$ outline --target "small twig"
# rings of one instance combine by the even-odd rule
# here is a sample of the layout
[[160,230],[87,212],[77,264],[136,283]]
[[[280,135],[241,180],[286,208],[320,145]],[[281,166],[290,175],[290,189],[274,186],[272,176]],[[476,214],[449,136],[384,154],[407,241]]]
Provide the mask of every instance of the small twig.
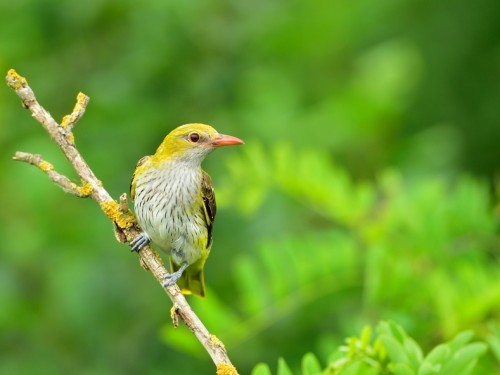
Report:
[[91,191],[91,187],[88,183],[81,186],[77,185],[65,176],[58,173],[54,168],[52,164],[42,159],[41,155],[17,151],[12,159],[18,161],[26,162],[37,167],[41,170],[47,174],[51,181],[58,185],[66,192],[82,198],[90,196]]
[[130,212],[128,202],[127,195],[128,194],[124,193],[120,196],[119,202],[120,202],[119,210],[122,214],[126,214]]
[[80,92],[77,96],[77,101],[71,114],[64,116],[61,122],[61,127],[65,128],[70,133],[75,124],[81,119],[84,114],[90,98],[84,94]]
[[[120,203],[116,202],[104,188],[76,148],[73,135],[72,129],[84,114],[89,98],[80,92],[77,97],[77,102],[71,114],[64,117],[61,124],[57,123],[47,111],[38,103],[32,90],[28,85],[27,80],[11,68],[6,77],[7,85],[13,89],[22,101],[24,107],[30,110],[33,116],[44,128],[55,142],[72,165],[82,181],[81,187],[77,185],[64,176],[55,171],[52,165],[39,156],[27,153],[17,152],[14,157],[15,160],[23,161],[36,166],[47,174],[52,181],[71,194],[81,197],[89,197],[96,201],[104,212],[114,223],[116,237],[119,242],[128,242],[141,232],[134,216],[128,207],[126,195],[120,196]],[[223,345],[215,336],[210,334],[206,328],[191,308],[176,284],[169,287],[163,288],[174,304],[174,312],[172,316],[174,323],[180,317],[195,335],[216,364],[218,375],[237,375],[237,371],[231,363]],[[150,271],[161,285],[163,281],[163,277],[167,272],[160,258],[149,245],[139,251],[141,266]]]

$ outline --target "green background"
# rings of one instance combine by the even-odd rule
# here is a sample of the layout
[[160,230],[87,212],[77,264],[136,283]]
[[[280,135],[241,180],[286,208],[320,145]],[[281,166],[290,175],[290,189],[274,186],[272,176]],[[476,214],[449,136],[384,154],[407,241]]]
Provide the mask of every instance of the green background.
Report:
[[[40,102],[58,120],[71,111],[79,90],[92,98],[85,115],[75,129],[77,147],[114,198],[127,190],[135,164],[141,156],[152,153],[168,131],[183,123],[202,122],[245,140],[246,145],[216,151],[203,165],[214,181],[219,206],[213,250],[206,267],[207,298],[189,299],[209,329],[225,343],[232,361],[244,375],[260,360],[274,364],[281,355],[296,369],[304,352],[314,351],[325,365],[329,353],[366,324],[392,318],[427,349],[465,329],[474,329],[478,339],[492,342],[499,329],[500,285],[497,195],[494,188],[500,160],[500,2],[496,0],[320,1],[88,1],[23,0],[0,3],[0,73],[12,68],[27,77]],[[215,372],[207,355],[184,326],[175,330],[169,320],[170,303],[153,278],[139,267],[137,257],[114,240],[112,226],[93,202],[65,195],[37,169],[10,160],[16,150],[40,153],[59,170],[77,181],[68,163],[7,86],[0,90],[0,239],[0,373],[162,374],[194,374]],[[490,351],[480,362],[476,374],[500,374],[499,359]]]

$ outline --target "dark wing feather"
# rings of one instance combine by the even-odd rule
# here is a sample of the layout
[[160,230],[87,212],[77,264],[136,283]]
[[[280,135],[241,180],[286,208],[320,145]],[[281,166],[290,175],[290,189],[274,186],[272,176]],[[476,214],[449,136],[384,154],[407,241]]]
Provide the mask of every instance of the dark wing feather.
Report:
[[151,158],[152,157],[148,155],[141,158],[138,162],[131,181],[130,186],[130,197],[132,201],[135,199],[136,177],[142,168],[141,168],[144,164],[145,162]]
[[207,245],[207,249],[209,249],[212,243],[212,235],[213,223],[215,219],[216,211],[216,203],[215,196],[210,177],[206,172],[202,171],[202,176],[201,189],[204,205],[205,220],[207,225],[208,235]]

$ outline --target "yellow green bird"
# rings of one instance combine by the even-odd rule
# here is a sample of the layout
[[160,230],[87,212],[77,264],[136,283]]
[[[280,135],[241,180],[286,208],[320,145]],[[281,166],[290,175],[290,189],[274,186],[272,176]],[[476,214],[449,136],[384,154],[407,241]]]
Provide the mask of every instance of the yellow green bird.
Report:
[[163,287],[177,283],[184,294],[205,295],[204,276],[204,266],[212,245],[212,230],[216,212],[216,201],[210,177],[201,167],[202,160],[217,147],[244,144],[242,140],[232,136],[220,134],[213,127],[203,124],[187,124],[178,127],[168,134],[153,155],[144,157],[139,160],[132,179],[131,188],[131,197],[134,202],[135,214],[143,232],[129,243],[133,251],[138,251],[151,241],[169,255],[172,273],[165,275]]

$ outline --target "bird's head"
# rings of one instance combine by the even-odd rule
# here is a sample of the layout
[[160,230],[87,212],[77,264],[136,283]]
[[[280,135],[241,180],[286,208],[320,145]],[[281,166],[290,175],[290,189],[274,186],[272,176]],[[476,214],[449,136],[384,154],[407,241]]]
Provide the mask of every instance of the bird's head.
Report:
[[201,163],[206,156],[217,147],[242,144],[245,143],[238,138],[231,136],[218,133],[214,128],[208,125],[195,123],[196,124],[188,124],[180,126],[170,132],[166,137],[155,153],[154,158],[159,160],[176,159],[196,163]]

